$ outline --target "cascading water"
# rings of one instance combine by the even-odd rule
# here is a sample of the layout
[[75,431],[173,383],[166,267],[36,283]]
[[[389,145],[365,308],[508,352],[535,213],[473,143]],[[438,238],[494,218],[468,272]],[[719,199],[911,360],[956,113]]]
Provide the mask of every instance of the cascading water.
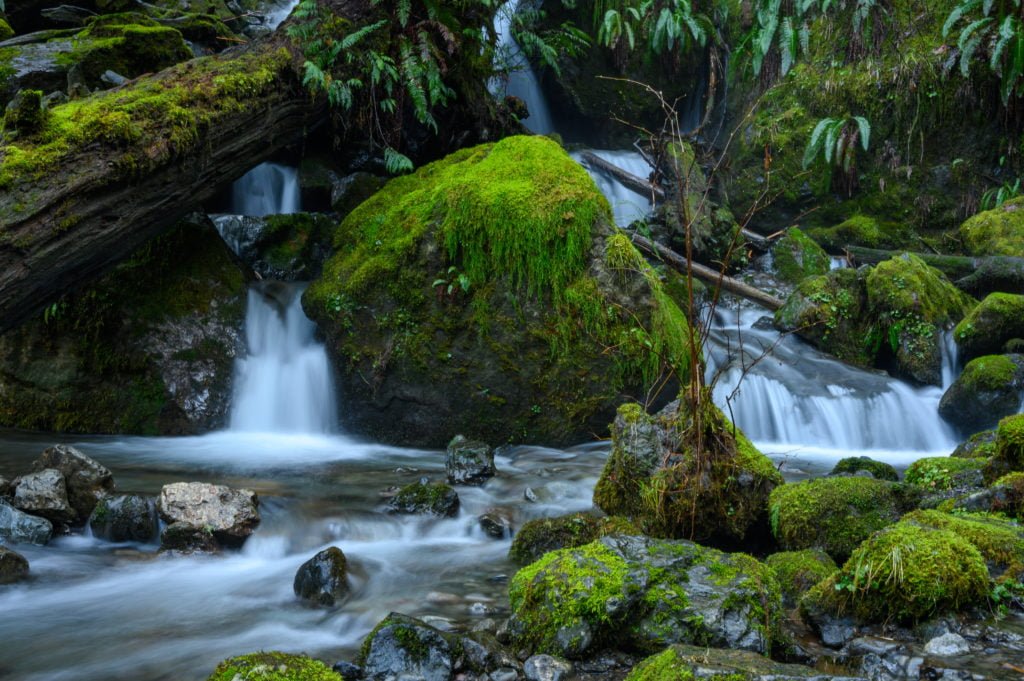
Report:
[[259,216],[294,213],[300,211],[300,196],[297,169],[279,164],[267,162],[259,164],[234,183],[232,190],[232,211],[238,215]]
[[[650,197],[640,194],[625,186],[612,176],[599,168],[590,167],[583,158],[583,152],[573,152],[570,156],[586,168],[602,193],[608,200],[612,208],[616,225],[626,226],[637,220],[643,219],[650,211],[651,206]],[[651,167],[639,152],[620,150],[589,150],[589,152],[629,173],[644,180],[649,176]]]
[[300,0],[283,0],[273,4],[264,15],[264,24],[272,31],[276,29],[291,13],[298,4]]
[[553,120],[545,98],[540,88],[536,74],[513,37],[511,29],[513,17],[519,5],[519,0],[511,0],[500,7],[495,17],[495,31],[497,35],[497,53],[495,59],[496,64],[507,71],[507,79],[494,79],[490,85],[492,94],[515,96],[525,103],[530,115],[522,123],[534,134],[548,134],[555,131]]

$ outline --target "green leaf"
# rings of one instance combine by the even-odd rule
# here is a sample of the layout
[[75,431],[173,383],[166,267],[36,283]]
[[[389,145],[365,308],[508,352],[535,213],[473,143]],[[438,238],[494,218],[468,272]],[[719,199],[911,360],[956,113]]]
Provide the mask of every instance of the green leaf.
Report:
[[871,128],[870,122],[863,116],[852,116],[858,127],[858,131],[863,149],[867,151],[869,147]]

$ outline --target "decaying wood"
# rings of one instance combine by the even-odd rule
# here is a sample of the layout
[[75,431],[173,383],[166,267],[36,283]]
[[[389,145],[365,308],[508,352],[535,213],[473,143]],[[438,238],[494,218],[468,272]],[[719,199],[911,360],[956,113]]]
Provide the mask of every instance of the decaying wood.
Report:
[[[975,295],[982,295],[996,291],[1019,293],[1024,293],[1024,258],[1005,256],[977,257],[942,255],[926,253],[913,253],[927,264],[947,275],[958,288]],[[858,264],[875,264],[900,255],[905,252],[865,248],[857,246],[846,246],[845,250]]]
[[657,200],[665,200],[665,190],[644,179],[630,173],[588,151],[584,151],[580,155],[585,162],[593,168],[609,174],[626,187],[631,190],[648,197],[652,196]]

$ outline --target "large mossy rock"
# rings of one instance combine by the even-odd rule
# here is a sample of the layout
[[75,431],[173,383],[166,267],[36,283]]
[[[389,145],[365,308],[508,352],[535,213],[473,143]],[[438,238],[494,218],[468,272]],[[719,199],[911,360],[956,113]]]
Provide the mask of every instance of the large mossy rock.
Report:
[[248,681],[343,681],[342,675],[333,671],[321,661],[312,659],[305,656],[271,651],[263,651],[228,659],[219,664],[206,681],[233,681],[244,678]]
[[516,532],[509,550],[509,558],[520,564],[529,564],[541,558],[544,554],[558,549],[579,547],[611,534],[640,534],[639,530],[632,522],[620,517],[599,517],[590,513],[579,512],[553,518],[534,519],[527,522]]
[[38,318],[0,336],[0,425],[63,432],[166,434],[196,433],[225,425],[235,356],[245,348],[240,335],[245,311],[245,280],[233,257],[211,224],[189,222],[154,240],[91,287],[62,299]]
[[1024,413],[1005,417],[999,422],[994,443],[994,453],[985,470],[985,479],[991,482],[1007,473],[1017,471],[1024,471]]
[[996,582],[1014,582],[1024,578],[1024,528],[1014,522],[983,514],[963,513],[946,513],[935,510],[918,510],[905,515],[900,523],[910,523],[924,527],[950,531],[971,543],[983,557],[990,579]]
[[1024,198],[1015,198],[995,208],[978,214],[965,221],[960,227],[960,235],[968,254],[983,256],[999,255],[1024,257]]
[[863,365],[889,369],[900,375],[921,383],[941,385],[941,333],[966,316],[975,305],[975,301],[959,290],[941,273],[911,254],[903,254],[880,263],[872,269],[840,270],[804,280],[775,315],[775,324],[780,330],[794,332],[823,350],[847,361]]
[[799,551],[786,551],[772,554],[765,559],[765,563],[773,572],[780,586],[783,602],[786,607],[793,607],[808,590],[822,580],[830,576],[837,569],[837,565],[827,553],[818,549],[806,549]]
[[683,315],[626,237],[610,226],[609,207],[586,172],[549,138],[512,136],[495,144],[466,149],[393,181],[346,217],[333,236],[335,252],[303,297],[303,307],[324,333],[337,367],[344,425],[351,430],[390,443],[443,446],[454,432],[492,443],[515,440],[557,444],[578,441],[604,431],[618,403],[642,395],[661,380],[687,375],[689,328]]
[[1001,418],[1016,413],[1021,405],[1021,395],[1024,390],[1024,354],[988,355],[972,359],[943,395],[939,405],[939,414],[946,420],[967,433],[974,433],[994,427]]
[[863,477],[854,476],[819,478],[777,487],[771,494],[769,502],[772,533],[785,550],[821,549],[838,561],[846,559],[859,543],[875,532],[897,521],[906,509],[897,485],[890,482]]
[[792,283],[798,283],[807,277],[826,274],[830,269],[830,260],[828,254],[814,241],[796,227],[790,227],[785,233],[773,246],[774,265],[776,273],[780,279]]
[[586,546],[552,552],[517,573],[510,584],[511,618],[507,629],[515,647],[577,659],[608,647],[653,652],[671,643],[689,643],[769,653],[778,642],[781,601],[778,585],[769,568],[747,554],[728,554],[683,540],[665,541],[636,536],[609,536]]
[[1024,296],[1006,293],[991,293],[958,324],[953,332],[961,360],[968,360],[985,355],[997,354],[1003,351],[1008,342],[1014,339],[1024,339]]
[[695,419],[688,399],[684,398],[667,406],[655,416],[648,415],[639,404],[622,405],[612,426],[612,451],[595,488],[594,503],[606,513],[631,518],[647,533],[655,536],[692,539],[701,543],[728,548],[738,547],[746,539],[757,540],[766,523],[769,493],[784,481],[771,460],[757,450],[741,431],[728,421],[705,394],[698,407],[699,417]]
[[781,663],[749,651],[724,649],[680,644],[676,644],[638,663],[626,677],[625,681],[695,681],[701,679],[712,681],[798,681],[806,678],[815,681],[861,681],[861,677],[843,677],[824,674],[816,669],[802,665]]
[[299,567],[293,581],[293,592],[300,598],[324,606],[333,606],[347,597],[350,590],[348,579],[348,563],[345,555],[340,548],[332,546],[319,552]]

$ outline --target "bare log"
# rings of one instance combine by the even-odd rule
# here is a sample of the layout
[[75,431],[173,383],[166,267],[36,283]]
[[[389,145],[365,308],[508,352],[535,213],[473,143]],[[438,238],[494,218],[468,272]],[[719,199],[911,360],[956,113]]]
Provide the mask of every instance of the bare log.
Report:
[[298,83],[289,51],[269,44],[235,54],[194,60],[50,111],[50,116],[62,116],[78,129],[57,144],[28,135],[0,147],[0,332],[14,327],[60,295],[80,287],[213,196],[217,189],[285,146],[299,141],[318,113]]
[[[928,265],[946,274],[958,288],[975,295],[982,295],[996,291],[1019,293],[1024,292],[1024,257],[996,256],[976,257],[943,255],[924,253],[913,253]],[[875,264],[900,255],[905,252],[865,248],[857,246],[846,246],[845,249],[858,264]]]
[[652,196],[657,200],[665,200],[665,190],[644,179],[630,173],[588,151],[584,151],[579,155],[587,164],[596,169],[611,175],[622,184],[633,191],[648,197]]
[[637,234],[633,234],[631,238],[634,243],[643,250],[659,258],[680,272],[685,273],[690,270],[695,277],[736,295],[752,301],[772,311],[776,310],[783,305],[783,301],[743,282],[727,276],[716,270],[687,259],[671,250]]

